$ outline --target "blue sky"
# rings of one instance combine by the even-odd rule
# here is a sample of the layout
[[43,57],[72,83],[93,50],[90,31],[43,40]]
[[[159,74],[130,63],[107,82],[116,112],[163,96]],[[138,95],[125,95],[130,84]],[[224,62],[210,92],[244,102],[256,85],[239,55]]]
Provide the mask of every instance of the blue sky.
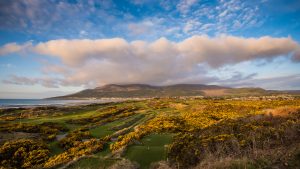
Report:
[[50,0],[46,1],[34,0],[13,0],[0,2],[0,98],[40,98],[70,93],[87,88],[91,88],[109,83],[147,83],[155,85],[164,85],[178,83],[197,83],[214,84],[238,87],[250,86],[271,89],[300,89],[300,32],[300,1],[294,0],[253,0],[249,1],[235,0],[126,0]]

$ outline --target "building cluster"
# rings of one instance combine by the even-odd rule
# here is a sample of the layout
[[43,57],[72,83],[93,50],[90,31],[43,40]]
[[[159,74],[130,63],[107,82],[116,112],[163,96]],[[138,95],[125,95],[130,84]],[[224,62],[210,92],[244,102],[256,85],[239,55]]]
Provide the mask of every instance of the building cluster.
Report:
[[225,100],[249,100],[253,101],[258,100],[271,100],[269,101],[274,100],[294,100],[294,97],[291,95],[271,95],[269,96],[254,96],[242,97],[238,97],[228,98]]

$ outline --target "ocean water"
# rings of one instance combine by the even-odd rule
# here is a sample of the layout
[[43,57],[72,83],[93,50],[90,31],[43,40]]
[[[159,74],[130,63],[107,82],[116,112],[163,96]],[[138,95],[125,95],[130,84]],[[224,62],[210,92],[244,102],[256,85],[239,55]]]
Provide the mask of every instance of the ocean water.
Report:
[[25,107],[44,106],[51,106],[70,105],[85,104],[96,103],[100,103],[111,102],[112,100],[72,100],[60,100],[42,99],[0,99],[0,108],[11,107]]

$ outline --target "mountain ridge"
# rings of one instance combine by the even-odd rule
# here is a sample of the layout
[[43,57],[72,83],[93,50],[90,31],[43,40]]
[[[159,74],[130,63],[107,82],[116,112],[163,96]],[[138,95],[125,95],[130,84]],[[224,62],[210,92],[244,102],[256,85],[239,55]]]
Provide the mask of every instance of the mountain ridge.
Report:
[[73,94],[62,96],[54,97],[49,99],[90,99],[113,98],[142,98],[165,97],[193,96],[256,96],[276,94],[291,94],[292,92],[269,90],[262,89],[264,88],[254,87],[235,88],[229,87],[216,85],[194,84],[179,84],[160,86],[145,84],[109,84],[97,87],[93,89],[86,89]]

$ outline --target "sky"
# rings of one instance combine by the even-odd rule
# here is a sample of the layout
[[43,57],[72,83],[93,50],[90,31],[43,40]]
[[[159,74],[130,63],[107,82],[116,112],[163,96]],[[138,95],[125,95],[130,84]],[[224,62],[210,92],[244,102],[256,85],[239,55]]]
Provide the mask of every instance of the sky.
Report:
[[133,83],[157,85],[168,85],[181,83],[194,84],[210,84],[234,87],[261,87],[266,89],[283,90],[300,90],[300,0],[294,0],[42,0],[0,0],[0,98],[43,98],[67,94],[107,84],[129,84]]

